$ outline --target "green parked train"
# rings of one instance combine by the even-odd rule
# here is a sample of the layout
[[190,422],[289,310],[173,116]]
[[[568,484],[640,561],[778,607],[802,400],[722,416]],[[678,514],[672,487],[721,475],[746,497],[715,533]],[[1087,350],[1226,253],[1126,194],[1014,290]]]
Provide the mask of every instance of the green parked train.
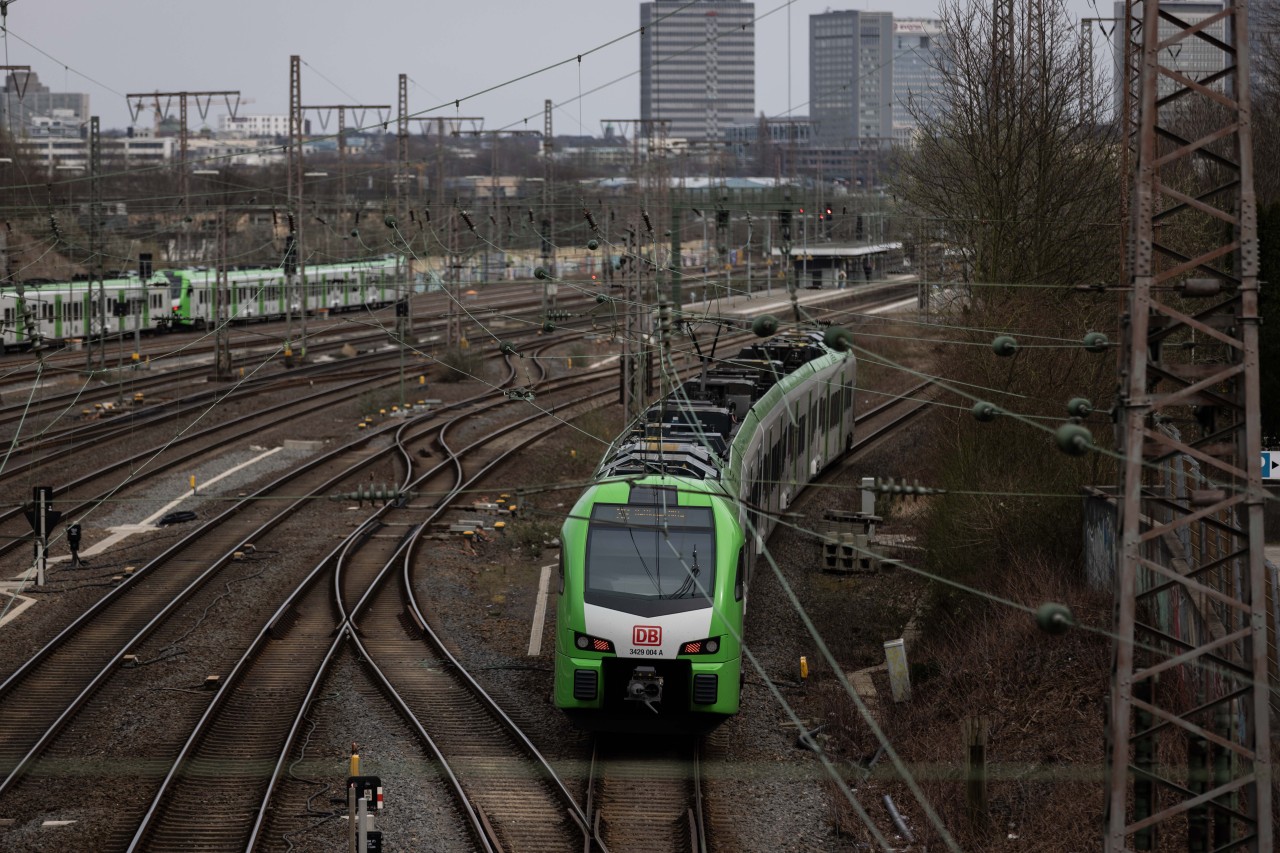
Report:
[[746,348],[687,382],[654,405],[608,449],[590,485],[563,522],[553,701],[582,729],[624,731],[706,731],[739,711],[742,680],[743,621],[751,582],[751,567],[779,516],[814,477],[852,445],[853,436],[855,360],[848,350],[847,331],[778,335]]
[[[0,289],[0,306],[4,351],[30,348],[35,342],[57,346],[71,340],[128,335],[136,331],[158,332],[206,328],[214,324],[217,271],[210,269],[167,269],[142,277],[111,278],[100,283],[86,281],[27,283]],[[306,269],[305,303],[308,314],[363,310],[384,307],[397,301],[397,261],[393,256],[371,260],[312,266]],[[304,288],[298,281],[290,284],[281,268],[258,268],[227,271],[230,322],[240,323],[278,319],[299,314],[304,305]]]

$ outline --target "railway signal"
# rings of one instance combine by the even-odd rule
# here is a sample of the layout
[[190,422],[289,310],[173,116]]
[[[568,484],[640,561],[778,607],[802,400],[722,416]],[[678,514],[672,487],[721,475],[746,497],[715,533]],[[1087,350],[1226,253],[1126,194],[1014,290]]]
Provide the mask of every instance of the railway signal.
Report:
[[53,487],[38,486],[33,488],[33,500],[24,509],[24,513],[32,527],[35,534],[35,564],[37,575],[36,586],[45,585],[45,576],[47,565],[48,534],[61,519],[61,512],[52,509]]

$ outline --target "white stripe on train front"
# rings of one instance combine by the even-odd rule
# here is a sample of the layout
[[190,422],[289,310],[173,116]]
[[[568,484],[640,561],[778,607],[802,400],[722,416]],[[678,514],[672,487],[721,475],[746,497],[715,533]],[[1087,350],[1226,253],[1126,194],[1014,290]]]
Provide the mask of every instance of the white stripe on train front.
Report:
[[618,658],[663,660],[676,659],[682,643],[707,638],[711,628],[712,607],[659,616],[643,617],[584,603],[585,633],[612,641]]

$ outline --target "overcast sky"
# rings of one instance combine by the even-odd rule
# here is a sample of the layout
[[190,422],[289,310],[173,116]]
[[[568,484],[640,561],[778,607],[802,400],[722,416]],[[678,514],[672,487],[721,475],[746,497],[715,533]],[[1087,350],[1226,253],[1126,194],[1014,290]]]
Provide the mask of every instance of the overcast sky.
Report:
[[[555,102],[554,132],[601,134],[601,119],[639,117],[638,0],[484,0],[393,2],[382,0],[215,0],[13,0],[9,7],[4,65],[29,65],[53,91],[87,91],[104,130],[131,124],[126,92],[239,90],[243,98],[240,114],[285,114],[289,104],[289,56],[301,56],[303,104],[396,104],[398,74],[408,74],[410,113],[484,116],[484,129],[542,128],[543,101]],[[898,17],[933,17],[937,0],[791,0],[756,0],[756,113],[807,115],[807,18],[830,9],[892,10]],[[1088,0],[1068,0],[1074,16],[1096,15]],[[206,122],[214,127],[225,108],[216,102]],[[194,130],[202,125],[191,102],[188,122]],[[321,130],[317,113],[308,114],[314,133]],[[138,122],[150,123],[149,109]]]

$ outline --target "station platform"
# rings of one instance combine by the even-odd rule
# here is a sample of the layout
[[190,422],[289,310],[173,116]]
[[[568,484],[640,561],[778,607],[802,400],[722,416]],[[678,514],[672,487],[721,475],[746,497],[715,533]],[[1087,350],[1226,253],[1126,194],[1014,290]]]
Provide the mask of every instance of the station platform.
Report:
[[[702,316],[708,319],[736,320],[749,322],[759,316],[772,315],[785,322],[791,317],[793,306],[791,295],[775,282],[774,287],[732,297],[687,301],[681,306],[684,316]],[[843,288],[799,289],[796,293],[796,302],[803,308],[823,307],[857,298],[872,297],[898,289],[916,279],[915,275],[898,275],[864,284],[859,284]],[[893,310],[903,310],[918,303],[916,295],[912,294],[898,302],[874,310],[868,313],[887,313]],[[696,287],[685,288],[686,295],[700,288]]]

